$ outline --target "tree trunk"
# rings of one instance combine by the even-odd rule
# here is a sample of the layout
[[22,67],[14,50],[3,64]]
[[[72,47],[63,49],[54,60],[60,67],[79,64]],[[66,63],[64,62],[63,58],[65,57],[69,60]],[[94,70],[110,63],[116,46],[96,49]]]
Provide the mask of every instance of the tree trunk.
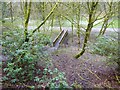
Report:
[[97,37],[101,36],[104,26],[105,22],[103,22],[102,26],[99,33]]
[[108,27],[108,19],[105,23],[104,30],[103,28],[102,35],[104,35],[106,30]]
[[2,2],[2,32],[0,33],[3,33],[4,29],[5,18],[6,16],[5,17],[6,6],[6,2]]
[[[72,32],[72,43],[73,41],[73,34],[74,22],[73,24],[74,20],[74,17],[73,15],[71,24]],[[72,14],[74,15],[74,5],[75,6],[73,2],[72,4]]]
[[55,8],[56,8],[58,4],[57,2],[50,12],[42,23],[41,22],[39,26],[38,24],[38,27],[33,30],[31,35],[29,36],[31,37],[43,24],[44,26],[44,24],[49,18],[52,14]]
[[58,19],[60,31],[62,31],[61,19],[61,15],[59,15]]
[[12,2],[10,2],[10,9],[11,21],[13,24],[13,13],[12,6]]
[[24,24],[25,30],[24,29],[25,42],[28,42],[29,41],[28,32],[28,25],[30,16],[31,6],[31,2],[29,2],[29,7],[27,6],[28,2],[25,2],[24,11],[24,16],[25,20]]
[[78,46],[80,46],[80,24],[79,26],[80,20],[80,2],[78,6],[77,17],[77,29],[78,41]]
[[51,21],[51,32],[50,36],[52,36],[53,27],[54,21],[54,16],[53,14]]
[[72,34],[72,43],[73,41],[73,26],[74,28],[73,22],[71,22]]
[[[53,31],[52,33],[53,29],[54,21],[54,15],[53,13],[51,20],[51,29],[50,27],[51,31],[50,36],[52,36]],[[51,4],[51,9],[53,6],[51,2]]]
[[[45,2],[42,2],[43,6],[42,11],[42,21],[46,20],[45,19]],[[43,30],[45,31],[45,23],[43,26]]]
[[111,2],[112,3],[108,4],[109,7],[107,11],[104,3],[104,7],[106,16],[104,19],[104,21],[101,29],[97,37],[98,37],[105,34],[106,29],[108,28],[108,23],[110,22],[108,22],[111,16],[113,15],[112,6],[113,3]]
[[91,30],[93,26],[93,22],[90,26],[90,24],[88,24],[88,29],[87,27],[86,32],[83,45],[82,50],[79,54],[75,56],[75,58],[79,58],[82,54],[83,56],[84,51],[85,53],[85,48],[87,44],[87,42],[89,38]]
[[53,14],[51,21],[51,32],[52,32],[54,21],[54,16]]
[[[98,3],[99,2],[94,3],[96,2],[92,2],[92,4],[90,8],[89,9],[89,20],[86,31],[83,45],[82,50],[80,53],[75,56],[75,58],[79,58],[82,54],[83,56],[83,54],[85,51],[85,49],[87,44],[88,38],[89,40],[90,33],[93,27],[93,22],[94,24],[93,20],[94,22],[93,17],[94,19],[93,14],[95,14],[94,11]],[[88,6],[90,3],[91,2],[87,2]]]

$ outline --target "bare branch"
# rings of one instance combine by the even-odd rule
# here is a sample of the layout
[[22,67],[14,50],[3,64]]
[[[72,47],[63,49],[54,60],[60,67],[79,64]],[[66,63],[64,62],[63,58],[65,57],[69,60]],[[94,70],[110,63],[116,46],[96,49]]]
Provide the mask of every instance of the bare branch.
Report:
[[[33,30],[32,34],[36,32],[48,19],[52,14],[55,8],[56,8],[58,4],[57,2],[50,12],[45,19],[38,27]],[[30,34],[30,36],[31,36],[31,35]]]

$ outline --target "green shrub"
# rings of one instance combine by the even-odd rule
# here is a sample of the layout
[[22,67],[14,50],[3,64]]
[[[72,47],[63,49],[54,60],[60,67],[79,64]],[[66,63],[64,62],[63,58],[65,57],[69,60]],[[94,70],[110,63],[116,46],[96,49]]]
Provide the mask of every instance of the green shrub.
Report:
[[[47,68],[45,68],[43,72],[43,75],[40,79],[38,76],[34,78],[34,81],[38,83],[38,86],[36,87],[41,88],[41,83],[46,83],[46,87],[49,87],[50,89],[51,90],[56,90],[54,89],[59,88],[59,90],[65,90],[63,89],[68,88],[68,83],[67,85],[66,79],[64,73],[60,72],[56,67],[54,70],[51,70]],[[52,77],[47,77],[50,75]]]
[[[68,85],[66,82],[66,80],[63,73],[58,71],[56,68],[54,71],[53,71],[47,68],[47,64],[46,66],[42,66],[42,64],[39,66],[46,67],[42,72],[40,69],[38,71],[36,66],[39,60],[40,61],[49,62],[49,59],[46,53],[46,52],[43,51],[43,47],[46,45],[51,45],[51,42],[49,37],[44,34],[39,33],[35,33],[32,38],[31,36],[29,42],[24,42],[24,35],[22,31],[23,30],[18,29],[16,30],[4,32],[2,37],[3,37],[1,42],[0,42],[3,47],[3,54],[7,56],[8,60],[6,63],[6,67],[2,69],[4,70],[5,76],[1,79],[5,82],[6,81],[11,83],[14,84],[19,82],[20,83],[26,83],[30,81],[33,82],[33,81],[39,84],[37,87],[40,88],[43,83],[47,83],[47,87],[50,87],[50,89],[57,88],[62,88],[60,89],[67,87]],[[43,75],[40,78],[39,75]],[[36,76],[36,72],[38,75],[39,76]],[[34,84],[33,86],[35,87]]]
[[101,37],[97,38],[96,42],[94,44],[90,45],[91,51],[92,49],[92,53],[95,53],[103,56],[107,56],[108,59],[113,61],[117,62],[120,67],[120,62],[118,54],[118,40],[110,36],[99,36]]
[[40,44],[47,45],[51,45],[52,43],[50,39],[50,37],[45,34],[43,34],[39,32],[40,33],[36,32],[33,37],[36,44],[39,44],[40,41]]
[[[43,46],[46,45],[46,41],[49,45],[50,41],[50,40],[47,36],[43,35],[39,36],[42,38],[40,39],[39,40],[38,35],[35,36],[30,38],[29,42],[24,42],[24,35],[22,31],[23,30],[17,29],[16,30],[3,32],[3,36],[1,37],[3,37],[1,41],[1,46],[2,44],[3,49],[2,53],[7,56],[8,60],[6,63],[7,65],[4,69],[5,74],[6,72],[6,76],[2,78],[4,79],[2,80],[6,80],[12,82],[10,83],[21,82],[26,82],[32,80],[33,80],[34,76],[35,66],[37,62],[41,60],[41,61],[43,60],[44,61],[43,57],[46,57],[46,61],[47,60],[49,59],[47,58],[45,53],[43,52],[45,51],[42,51]],[[37,38],[36,39],[36,40],[33,39]]]

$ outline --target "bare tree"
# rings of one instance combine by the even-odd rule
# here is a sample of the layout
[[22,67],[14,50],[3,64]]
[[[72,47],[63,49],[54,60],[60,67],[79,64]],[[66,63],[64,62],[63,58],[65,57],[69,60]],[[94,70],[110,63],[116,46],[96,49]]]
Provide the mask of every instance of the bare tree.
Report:
[[57,2],[53,7],[49,13],[45,18],[43,22],[38,25],[38,27],[33,30],[31,36],[30,34],[30,38],[37,30],[39,30],[40,27],[45,24],[45,23],[53,13],[53,12],[57,6],[58,4]]
[[87,7],[89,16],[88,19],[89,19],[86,31],[83,45],[82,50],[80,53],[75,56],[75,58],[78,58],[82,55],[84,55],[82,54],[86,51],[85,50],[89,36],[90,36],[90,33],[93,27],[93,25],[96,19],[95,18],[96,9],[98,4],[98,2],[87,2]]
[[103,21],[103,23],[100,31],[98,37],[101,35],[104,35],[105,32],[108,27],[111,23],[112,21],[111,22],[108,20],[112,19],[113,16],[115,16],[117,11],[118,11],[118,7],[117,7],[116,3],[112,2],[108,3],[110,2],[105,2],[107,3],[104,3],[105,17]]

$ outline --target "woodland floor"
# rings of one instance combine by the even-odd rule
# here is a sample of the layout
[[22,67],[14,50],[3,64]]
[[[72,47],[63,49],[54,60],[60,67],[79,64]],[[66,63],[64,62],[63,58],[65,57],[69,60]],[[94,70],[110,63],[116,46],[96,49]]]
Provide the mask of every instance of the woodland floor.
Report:
[[[105,57],[97,55],[94,55],[87,52],[82,56],[78,59],[76,59],[72,56],[76,54],[76,52],[75,47],[69,47],[69,48],[62,50],[57,51],[57,52],[52,55],[53,61],[54,66],[60,70],[60,71],[65,72],[66,77],[69,84],[70,85],[76,82],[76,83],[81,85],[81,87],[88,88],[103,88],[105,87],[110,88],[110,87],[114,88],[118,88],[117,82],[118,83],[115,79],[115,66],[117,65],[113,64],[115,65],[107,65],[106,60],[105,62]],[[70,51],[67,51],[68,50]]]
[[[117,65],[116,63],[109,63],[109,62],[106,58],[106,57],[94,54],[92,54],[87,51],[78,59],[75,59],[74,56],[79,53],[80,50],[78,50],[77,42],[77,38],[75,35],[73,39],[74,40],[72,44],[71,40],[68,41],[68,45],[66,46],[61,45],[61,47],[56,51],[51,54],[52,60],[54,67],[58,68],[60,71],[65,72],[65,73],[67,80],[67,81],[70,86],[74,83],[76,83],[77,86],[75,87],[80,88],[80,87],[84,88],[117,88],[119,90],[120,86],[118,85],[118,81],[116,80],[115,73],[117,73],[116,69]],[[91,39],[94,39],[94,32],[91,36]],[[81,45],[80,46],[81,48]]]
[[[94,54],[92,54],[87,51],[78,59],[75,59],[74,56],[79,53],[80,50],[78,50],[77,38],[75,35],[73,39],[74,40],[72,44],[71,39],[72,38],[69,38],[68,45],[61,45],[61,47],[57,50],[51,53],[50,56],[51,56],[54,67],[58,68],[60,71],[65,72],[65,76],[67,79],[67,81],[70,86],[74,83],[76,83],[76,88],[94,88],[117,88],[117,90],[119,90],[120,86],[118,85],[118,81],[116,80],[115,73],[117,73],[115,69],[116,69],[117,65],[116,63],[109,64],[107,60],[106,61],[106,57]],[[5,57],[0,55],[0,58],[5,58]],[[94,37],[95,36],[92,36],[92,40]],[[2,50],[0,47],[0,51]],[[81,40],[83,40],[82,37]],[[80,46],[81,48],[81,45]]]

